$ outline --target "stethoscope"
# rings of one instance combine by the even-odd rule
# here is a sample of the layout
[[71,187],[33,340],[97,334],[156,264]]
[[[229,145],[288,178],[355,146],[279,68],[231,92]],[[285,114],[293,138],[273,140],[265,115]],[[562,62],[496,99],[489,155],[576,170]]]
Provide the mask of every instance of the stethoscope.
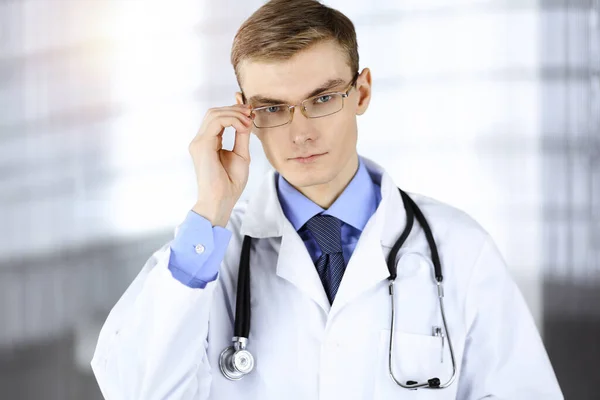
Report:
[[[405,208],[407,220],[405,229],[390,251],[387,262],[390,274],[388,278],[391,303],[391,318],[390,341],[388,357],[389,373],[393,381],[398,385],[407,389],[417,389],[421,388],[436,389],[448,388],[456,378],[456,362],[445,315],[443,301],[444,294],[443,285],[443,279],[437,246],[434,240],[430,227],[421,211],[411,198],[403,191],[399,189]],[[395,312],[394,303],[394,283],[397,276],[396,256],[412,230],[415,217],[423,229],[429,246],[434,267],[435,279],[443,324],[450,352],[452,365],[452,375],[443,385],[439,378],[435,377],[423,382],[409,380],[404,383],[396,378],[392,368],[392,362]],[[219,365],[224,376],[231,380],[239,380],[252,371],[255,364],[254,357],[247,349],[250,326],[251,313],[250,304],[250,253],[251,237],[245,236],[243,241],[239,268],[234,329],[233,345],[224,349],[220,356]],[[445,334],[439,330],[433,333],[440,336]]]

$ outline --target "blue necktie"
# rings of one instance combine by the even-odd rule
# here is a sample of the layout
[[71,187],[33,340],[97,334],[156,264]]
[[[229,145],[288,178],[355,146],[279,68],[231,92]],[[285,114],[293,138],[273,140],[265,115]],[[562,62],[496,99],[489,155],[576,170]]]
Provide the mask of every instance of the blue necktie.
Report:
[[316,215],[308,221],[306,225],[316,240],[322,252],[316,263],[316,268],[330,302],[332,304],[335,297],[345,270],[345,264],[342,251],[341,238],[341,221],[333,216],[325,215]]

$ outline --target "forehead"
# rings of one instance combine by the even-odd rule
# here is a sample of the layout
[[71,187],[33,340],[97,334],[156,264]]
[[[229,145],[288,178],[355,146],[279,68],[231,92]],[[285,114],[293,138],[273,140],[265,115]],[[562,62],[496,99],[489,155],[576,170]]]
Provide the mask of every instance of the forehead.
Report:
[[340,78],[348,80],[352,78],[346,55],[343,51],[335,42],[327,41],[315,45],[295,55],[291,59],[283,61],[256,61],[248,60],[241,63],[239,70],[242,89],[247,98],[257,95],[273,98],[284,99],[292,101],[298,101],[311,90],[318,87],[328,80]]

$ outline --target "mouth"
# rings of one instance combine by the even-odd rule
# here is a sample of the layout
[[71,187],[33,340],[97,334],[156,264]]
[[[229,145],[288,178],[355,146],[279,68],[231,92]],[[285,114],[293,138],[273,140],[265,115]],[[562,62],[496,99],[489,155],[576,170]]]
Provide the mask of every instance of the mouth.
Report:
[[328,153],[322,153],[320,154],[315,154],[303,157],[298,157],[290,159],[291,161],[295,161],[304,164],[313,162],[319,158]]

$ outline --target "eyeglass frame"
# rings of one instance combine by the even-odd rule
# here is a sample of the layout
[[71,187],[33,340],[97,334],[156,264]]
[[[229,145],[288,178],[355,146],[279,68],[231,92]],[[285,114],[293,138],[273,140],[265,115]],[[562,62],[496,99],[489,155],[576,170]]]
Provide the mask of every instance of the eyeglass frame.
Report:
[[[283,124],[267,127],[260,127],[256,125],[253,117],[252,119],[253,125],[258,129],[268,129],[280,127],[289,124],[293,121],[294,111],[296,107],[302,106],[300,109],[302,114],[307,118],[314,119],[329,116],[340,112],[344,106],[344,99],[348,97],[350,92],[355,85],[360,74],[357,72],[345,91],[339,92],[328,92],[315,95],[303,100],[300,104],[291,105],[283,103],[264,106],[253,108],[251,110],[251,115],[257,110],[261,110],[273,107],[287,107],[290,115],[289,121]],[[315,117],[311,117],[305,114],[306,107],[304,103],[312,99],[322,97],[329,95],[342,95],[342,105],[340,109],[332,113]]]

